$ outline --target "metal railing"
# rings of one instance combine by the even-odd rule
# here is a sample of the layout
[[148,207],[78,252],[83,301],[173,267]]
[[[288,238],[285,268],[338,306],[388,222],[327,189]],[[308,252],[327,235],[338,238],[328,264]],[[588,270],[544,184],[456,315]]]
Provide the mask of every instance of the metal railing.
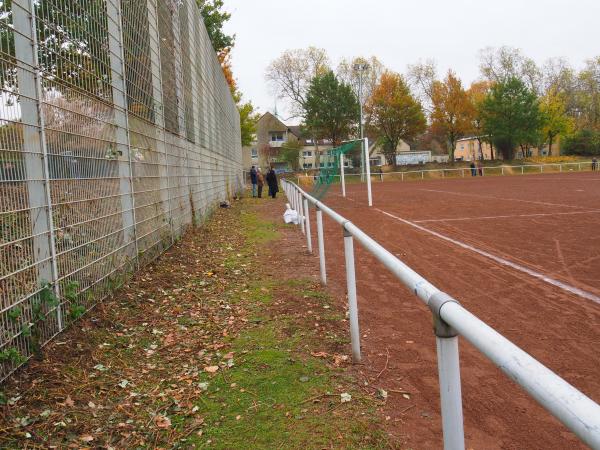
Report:
[[600,450],[600,406],[460,305],[458,301],[438,289],[348,220],[301,189],[297,184],[282,179],[283,188],[292,206],[299,213],[299,225],[306,236],[308,251],[312,253],[310,206],[315,206],[321,282],[327,284],[323,223],[323,212],[340,226],[343,233],[352,355],[355,362],[359,362],[361,358],[353,244],[355,239],[426,305],[432,312],[436,341],[444,446],[446,450],[464,449],[464,435],[458,343],[458,335],[463,337],[533,397],[543,407],[592,448]]
[[[534,173],[559,173],[571,171],[589,171],[599,167],[594,167],[592,161],[576,162],[531,164],[515,165],[483,166],[480,168],[460,167],[456,168],[450,167],[446,168],[413,170],[389,172],[375,172],[371,171],[371,179],[377,181],[391,181],[389,180],[402,181],[430,178],[443,178],[450,177],[463,178],[471,176],[493,176],[522,175]],[[332,176],[343,183],[344,178],[356,178],[360,177],[365,178],[362,174],[348,173],[340,173],[342,174]],[[303,179],[311,179],[315,177],[311,175],[301,175],[296,178],[301,185]]]
[[239,115],[205,27],[196,0],[0,0],[0,381],[75,319],[113,291],[131,271],[156,258],[177,239],[190,224],[202,222],[217,201],[224,200],[243,186]]

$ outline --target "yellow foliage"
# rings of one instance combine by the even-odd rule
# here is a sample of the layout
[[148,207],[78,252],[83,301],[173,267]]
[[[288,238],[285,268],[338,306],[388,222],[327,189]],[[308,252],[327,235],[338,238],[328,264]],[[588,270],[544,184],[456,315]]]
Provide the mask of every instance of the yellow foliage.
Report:
[[577,162],[581,160],[581,157],[571,156],[536,156],[523,159],[523,162],[539,164],[553,164],[560,163]]

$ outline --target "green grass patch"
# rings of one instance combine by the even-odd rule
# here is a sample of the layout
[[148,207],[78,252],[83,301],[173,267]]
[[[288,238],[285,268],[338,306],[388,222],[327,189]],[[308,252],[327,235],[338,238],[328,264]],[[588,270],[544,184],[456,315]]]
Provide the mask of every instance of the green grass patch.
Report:
[[272,222],[260,219],[257,214],[253,212],[243,211],[241,214],[241,220],[245,236],[249,244],[262,245],[274,240],[281,236],[277,230],[277,225]]
[[[340,392],[335,383],[335,372],[320,360],[313,358],[302,360],[295,356],[295,349],[301,344],[303,336],[282,337],[278,329],[280,324],[270,324],[257,327],[242,334],[233,342],[235,365],[228,370],[213,376],[202,374],[200,382],[208,383],[207,391],[197,405],[206,423],[201,436],[195,436],[190,440],[201,448],[346,448],[385,448],[384,437],[372,426],[372,406],[366,406],[358,393],[351,392],[353,398],[351,402],[342,404],[340,400]],[[340,416],[331,413],[344,410]]]

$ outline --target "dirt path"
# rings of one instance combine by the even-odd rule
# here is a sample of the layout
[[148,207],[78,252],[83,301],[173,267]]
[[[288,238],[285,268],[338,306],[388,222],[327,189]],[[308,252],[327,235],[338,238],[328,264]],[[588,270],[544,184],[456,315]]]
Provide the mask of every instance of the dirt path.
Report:
[[343,448],[395,448],[397,444],[382,431],[381,416],[375,412],[385,404],[349,374],[348,341],[342,300],[338,302],[317,284],[313,275],[314,259],[298,250],[303,241],[294,228],[281,225],[282,199],[273,200],[234,202],[233,208],[218,210],[206,226],[188,233],[179,243],[44,349],[43,355],[23,368],[2,387],[0,414],[0,448]]

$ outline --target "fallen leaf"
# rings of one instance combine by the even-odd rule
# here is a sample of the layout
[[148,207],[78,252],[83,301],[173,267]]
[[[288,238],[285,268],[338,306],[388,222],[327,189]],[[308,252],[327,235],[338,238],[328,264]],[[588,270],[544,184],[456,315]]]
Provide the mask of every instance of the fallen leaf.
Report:
[[387,399],[388,395],[387,391],[384,391],[386,390],[380,388],[380,389],[377,390],[377,397],[383,400]]
[[170,428],[171,424],[171,420],[167,417],[162,415],[158,415],[154,417],[154,422],[157,427],[163,429]]
[[320,352],[311,352],[311,355],[314,357],[320,357],[325,358],[329,356],[326,352],[322,351]]
[[208,367],[204,367],[204,371],[210,373],[216,373],[219,369],[219,367],[217,366],[206,366]]
[[343,393],[340,395],[341,399],[341,403],[343,403],[350,402],[352,397],[351,396],[351,395],[347,393]]
[[73,400],[72,400],[70,396],[66,396],[68,397],[66,398],[64,404],[69,407],[73,407],[75,404]]
[[90,442],[94,440],[94,437],[90,435],[83,435],[79,437],[79,441],[80,440],[83,442]]

